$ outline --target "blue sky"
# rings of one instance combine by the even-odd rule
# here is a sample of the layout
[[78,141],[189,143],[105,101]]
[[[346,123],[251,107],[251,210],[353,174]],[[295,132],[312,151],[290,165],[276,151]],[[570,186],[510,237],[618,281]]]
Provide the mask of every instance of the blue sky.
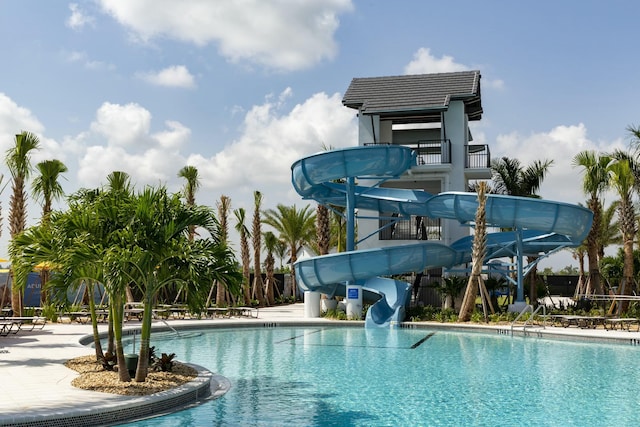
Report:
[[[129,172],[137,186],[164,183],[174,192],[183,185],[176,172],[187,163],[198,167],[202,183],[197,202],[213,206],[223,193],[232,199],[232,208],[244,207],[252,213],[254,189],[263,192],[265,209],[278,203],[304,205],[290,185],[290,164],[299,158],[321,150],[323,146],[343,147],[357,144],[355,112],[342,106],[341,98],[352,78],[479,69],[482,73],[483,119],[471,127],[476,142],[490,144],[493,157],[514,156],[526,164],[537,159],[553,159],[555,163],[540,192],[544,198],[576,203],[586,200],[580,189],[580,171],[571,167],[571,157],[580,150],[626,148],[629,140],[625,127],[640,124],[640,96],[637,19],[640,3],[633,1],[449,1],[445,2],[337,0],[216,0],[99,0],[70,3],[65,1],[0,0],[0,51],[4,60],[0,72],[0,152],[12,146],[15,133],[28,129],[41,137],[42,149],[33,155],[33,162],[57,157],[70,168],[63,185],[67,192],[103,184],[108,173],[117,169]],[[566,253],[541,264],[562,267],[573,262]],[[30,225],[39,219],[40,205],[30,200]],[[0,195],[5,218],[8,213],[10,187]],[[0,256],[6,253],[7,227],[5,222],[0,243]]]

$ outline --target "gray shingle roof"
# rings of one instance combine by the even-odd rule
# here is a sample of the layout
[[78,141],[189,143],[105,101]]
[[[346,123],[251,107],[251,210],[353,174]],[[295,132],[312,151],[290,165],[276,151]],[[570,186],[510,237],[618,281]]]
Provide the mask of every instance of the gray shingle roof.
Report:
[[343,105],[359,110],[365,114],[378,114],[386,116],[414,115],[439,112],[447,109],[451,100],[464,100],[469,120],[480,120],[482,113],[480,89],[480,70],[461,72],[377,77],[353,79],[343,98]]

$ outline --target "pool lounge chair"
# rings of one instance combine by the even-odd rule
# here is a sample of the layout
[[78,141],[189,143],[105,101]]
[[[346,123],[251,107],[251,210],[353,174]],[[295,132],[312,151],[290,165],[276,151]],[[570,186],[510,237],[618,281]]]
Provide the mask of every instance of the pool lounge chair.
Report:
[[640,319],[636,318],[607,318],[604,324],[606,330],[615,330],[617,329],[624,330],[631,332],[632,331],[631,327],[635,324],[635,331],[640,333]]
[[10,334],[10,333],[15,334],[20,330],[20,326],[19,322],[13,321],[8,321],[4,320],[6,321],[0,321],[0,336],[6,336]]
[[46,317],[40,316],[26,316],[24,317],[12,317],[7,319],[17,324],[18,330],[26,330],[33,331],[37,327],[39,329],[43,329],[47,321]]

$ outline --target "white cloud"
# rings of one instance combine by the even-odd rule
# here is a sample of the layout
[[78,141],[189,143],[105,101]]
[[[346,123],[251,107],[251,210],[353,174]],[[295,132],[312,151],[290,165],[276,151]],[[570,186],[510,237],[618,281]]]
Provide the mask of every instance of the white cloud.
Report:
[[105,101],[96,113],[96,119],[91,125],[91,130],[100,134],[107,138],[108,144],[113,145],[137,147],[148,144],[148,135],[150,127],[151,115],[149,111],[135,103],[130,103],[125,105],[113,104]]
[[38,135],[44,133],[44,126],[30,110],[24,107],[19,106],[8,96],[0,92],[0,152],[3,153],[14,144],[15,135],[23,131],[28,131]]
[[138,76],[149,83],[160,86],[186,88],[188,89],[196,87],[194,77],[184,65],[180,65],[176,66],[171,66],[157,72],[139,73]]
[[69,7],[71,14],[67,19],[65,23],[68,27],[74,30],[78,31],[83,29],[87,25],[93,25],[95,22],[94,18],[86,14],[79,8],[78,4],[74,3],[70,3]]
[[164,37],[204,46],[211,43],[217,44],[220,54],[232,62],[246,62],[280,70],[295,70],[307,68],[326,59],[331,59],[336,55],[337,48],[334,36],[339,24],[338,15],[353,10],[352,0],[309,0],[302,2],[247,0],[240,2],[232,0],[185,0],[178,2],[171,0],[141,0],[135,1],[99,0],[103,10],[112,16],[121,24],[130,29],[135,37],[144,42]]
[[576,125],[563,125],[557,126],[549,131],[523,136],[515,132],[509,134],[499,135],[495,143],[491,145],[492,158],[496,159],[504,156],[520,160],[523,165],[528,165],[537,160],[553,160],[553,164],[544,180],[539,193],[544,199],[573,203],[584,203],[587,197],[582,192],[582,176],[581,169],[572,167],[572,159],[578,153],[585,150],[595,150],[599,152],[609,152],[616,148],[625,149],[626,145],[622,140],[593,142],[587,136],[587,130],[583,123]]
[[452,56],[444,55],[439,59],[432,55],[429,48],[420,48],[414,55],[413,59],[405,68],[405,74],[416,74],[439,73],[463,71],[469,70],[470,68],[462,64],[456,63]]
[[265,208],[273,208],[277,203],[303,205],[311,202],[303,200],[295,192],[291,184],[291,163],[303,157],[321,151],[323,146],[341,147],[357,145],[357,129],[354,112],[342,106],[340,94],[335,94],[330,96],[324,93],[317,93],[283,114],[283,108],[267,100],[264,104],[255,106],[248,111],[245,117],[242,136],[209,159],[197,154],[190,155],[186,162],[195,166],[199,169],[203,187],[218,198],[221,193],[231,196],[234,208],[241,206],[248,208],[252,207],[253,191],[259,189],[265,196]]
[[[418,74],[443,73],[463,71],[467,71],[473,68],[461,63],[457,63],[453,56],[443,55],[440,59],[432,55],[429,48],[420,48],[414,55],[412,60],[405,67],[404,74]],[[500,79],[488,79],[483,76],[482,81],[482,87],[500,90],[504,89],[504,81]]]

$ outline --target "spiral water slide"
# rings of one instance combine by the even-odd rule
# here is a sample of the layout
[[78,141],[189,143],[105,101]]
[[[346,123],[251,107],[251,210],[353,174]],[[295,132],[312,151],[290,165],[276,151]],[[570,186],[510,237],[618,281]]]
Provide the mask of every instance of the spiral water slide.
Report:
[[[415,153],[408,147],[388,145],[355,147],[318,153],[298,160],[292,166],[292,185],[304,199],[312,199],[321,204],[345,207],[347,212],[362,209],[409,219],[411,215],[456,220],[462,223],[473,223],[478,205],[476,193],[448,192],[433,195],[421,190],[412,190],[378,187],[381,182],[401,176],[416,163]],[[294,266],[299,286],[306,291],[316,291],[331,295],[344,295],[347,281],[362,286],[364,300],[374,301],[367,313],[365,326],[384,326],[404,320],[405,307],[410,301],[411,287],[409,283],[382,277],[421,271],[438,267],[449,268],[471,261],[472,236],[467,236],[448,246],[438,241],[417,241],[399,246],[342,252],[300,260]],[[580,206],[538,199],[499,195],[488,195],[486,203],[486,226],[515,230],[511,232],[488,233],[486,259],[514,256],[521,261],[523,256],[550,254],[562,248],[580,245],[590,230],[593,212]],[[354,185],[354,179],[378,180],[376,185],[368,187]]]

